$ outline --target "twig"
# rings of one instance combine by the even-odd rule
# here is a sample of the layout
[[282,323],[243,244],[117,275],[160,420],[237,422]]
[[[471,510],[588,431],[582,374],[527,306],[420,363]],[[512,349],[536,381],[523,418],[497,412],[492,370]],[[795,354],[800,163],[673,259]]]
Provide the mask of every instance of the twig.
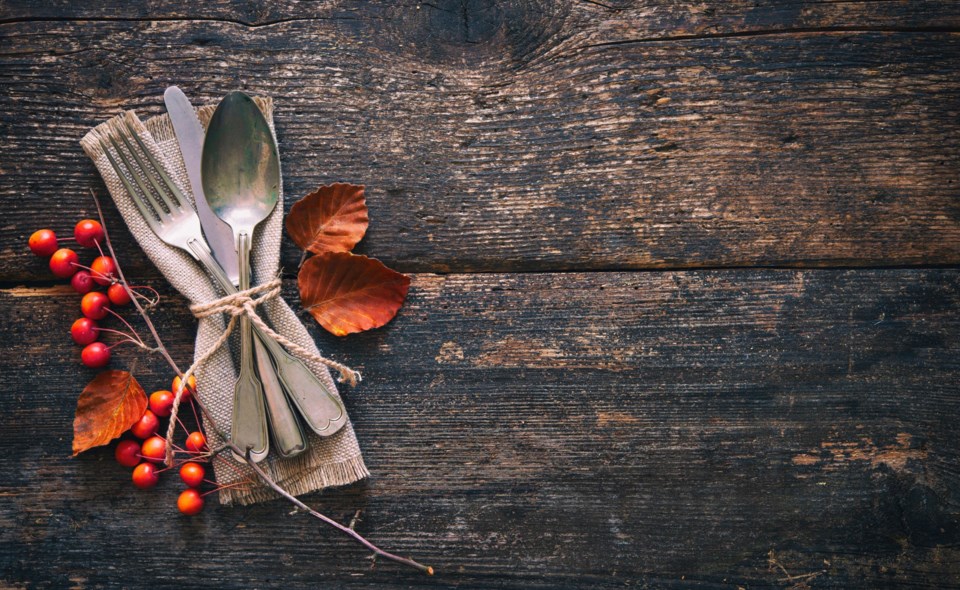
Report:
[[774,567],[779,568],[783,573],[785,577],[779,578],[778,582],[789,582],[806,579],[812,579],[826,572],[826,570],[812,572],[804,574],[791,575],[785,567],[777,559],[774,550],[771,549],[768,553],[768,564],[771,570]]
[[91,188],[90,191],[95,203],[102,228],[104,232],[104,239],[115,265],[115,269],[122,285],[147,325],[161,353],[170,365],[176,369],[176,364],[166,349],[162,344],[158,334],[149,316],[137,300],[129,286],[118,262],[107,230],[107,226],[99,200],[94,192]]
[[[329,525],[352,537],[362,545],[378,555],[390,560],[413,567],[430,575],[434,574],[433,568],[419,563],[411,559],[406,558],[384,551],[376,546],[352,529],[312,509],[270,479],[268,475],[254,462],[250,459],[249,450],[244,455],[247,462],[260,477],[276,492],[300,508]],[[230,442],[230,448],[236,452],[240,450]]]
[[[408,558],[402,557],[382,550],[351,528],[343,525],[308,506],[280,486],[250,458],[249,450],[245,451],[237,446],[227,437],[221,435],[221,439],[229,441],[225,444],[237,455],[244,457],[246,462],[260,478],[265,483],[278,494],[319,520],[349,536],[374,553],[375,556],[381,556],[389,560],[415,568],[429,575],[434,575],[434,569]],[[100,202],[92,188],[91,193],[96,205],[99,218],[104,231],[104,240],[115,263],[116,272],[122,284],[150,331],[159,351],[176,373],[182,377],[182,373],[164,345],[152,321],[131,290],[122,272],[110,240]],[[195,394],[194,399],[200,407],[208,426],[219,433],[216,422]]]

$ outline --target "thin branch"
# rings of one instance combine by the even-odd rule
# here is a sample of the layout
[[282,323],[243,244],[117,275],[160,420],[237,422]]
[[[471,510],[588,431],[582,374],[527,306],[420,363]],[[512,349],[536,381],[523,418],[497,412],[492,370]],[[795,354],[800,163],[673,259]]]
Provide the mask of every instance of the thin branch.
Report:
[[138,311],[143,318],[155,341],[158,345],[160,352],[171,366],[179,373],[175,362],[164,347],[156,330],[149,316],[137,300],[133,292],[130,288],[126,280],[122,270],[117,260],[107,228],[101,205],[94,191],[91,188],[90,191],[95,203],[102,228],[104,232],[104,240],[115,263],[115,268],[121,283]]
[[[384,551],[366,539],[354,530],[312,509],[294,496],[272,481],[269,477],[250,457],[249,450],[244,455],[247,462],[260,477],[276,492],[300,508],[329,525],[352,537],[362,545],[372,551],[377,555],[393,561],[413,567],[430,575],[434,574],[433,568],[419,563],[411,559],[406,558]],[[236,452],[241,450],[229,442],[231,449]]]
[[[237,446],[227,437],[221,435],[222,439],[228,441],[225,445],[237,455],[244,457],[246,462],[260,478],[265,483],[278,494],[319,520],[349,536],[378,556],[422,571],[429,575],[434,575],[434,569],[408,558],[402,557],[382,550],[351,528],[343,525],[308,506],[280,486],[250,458],[249,450],[245,451]],[[183,375],[165,347],[151,319],[139,302],[126,281],[110,240],[100,202],[93,190],[90,190],[96,205],[99,218],[104,231],[104,240],[115,263],[116,271],[121,283],[149,329],[159,351],[178,375]],[[192,397],[201,410],[208,426],[219,433],[216,422],[196,395]]]

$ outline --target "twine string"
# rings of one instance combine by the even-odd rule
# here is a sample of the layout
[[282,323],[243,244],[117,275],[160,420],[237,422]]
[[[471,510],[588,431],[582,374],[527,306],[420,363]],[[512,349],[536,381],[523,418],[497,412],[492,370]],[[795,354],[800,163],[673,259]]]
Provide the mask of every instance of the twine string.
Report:
[[314,353],[310,350],[295,343],[273,330],[257,313],[256,308],[263,303],[279,296],[282,283],[281,278],[277,277],[268,282],[209,302],[191,305],[189,309],[196,318],[200,319],[223,313],[229,315],[230,319],[223,333],[183,374],[179,386],[175,392],[168,429],[166,435],[166,450],[165,463],[170,467],[173,463],[173,449],[172,444],[178,412],[183,392],[187,386],[189,378],[226,343],[236,326],[240,317],[244,315],[266,335],[300,358],[320,363],[339,372],[338,382],[354,386],[362,380],[360,373],[343,364]]

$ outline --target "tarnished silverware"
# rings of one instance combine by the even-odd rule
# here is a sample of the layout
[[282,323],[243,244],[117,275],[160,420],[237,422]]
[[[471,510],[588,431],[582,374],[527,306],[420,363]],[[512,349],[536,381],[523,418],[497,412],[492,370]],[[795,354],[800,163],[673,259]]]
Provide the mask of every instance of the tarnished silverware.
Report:
[[[180,148],[193,192],[200,225],[214,256],[234,285],[239,285],[238,255],[235,248],[232,228],[216,216],[207,202],[201,181],[201,165],[204,131],[195,111],[184,93],[177,86],[170,86],[164,94],[164,99]],[[269,430],[272,436],[271,449],[283,457],[290,457],[305,451],[308,445],[307,439],[280,380],[267,348],[258,337],[253,340],[257,371],[265,398]]]

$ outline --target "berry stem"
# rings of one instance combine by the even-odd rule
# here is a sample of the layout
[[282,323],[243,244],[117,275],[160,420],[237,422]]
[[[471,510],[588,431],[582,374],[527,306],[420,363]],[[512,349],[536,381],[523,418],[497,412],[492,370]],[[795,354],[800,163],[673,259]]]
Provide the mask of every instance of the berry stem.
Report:
[[[252,482],[248,480],[242,480],[231,484],[221,485],[216,484],[216,482],[209,482],[216,485],[216,488],[208,491],[201,494],[201,497],[204,497],[210,494],[216,493],[222,490],[232,488],[247,486],[251,485]],[[210,481],[205,479],[204,482],[208,482]]]
[[178,415],[177,417],[176,415],[176,420],[178,424],[184,431],[187,435],[189,435],[191,431],[187,428]]
[[200,418],[197,412],[196,405],[193,403],[195,395],[191,395],[191,403],[190,405],[195,418],[195,422],[197,425],[200,432],[203,433],[206,439],[206,433],[204,432]]
[[124,338],[106,347],[111,350],[118,346],[125,344],[132,344],[145,349],[152,350],[133,339],[128,337]]
[[[197,396],[192,396],[204,417],[205,421],[219,436],[223,440],[228,441],[225,446],[244,458],[246,462],[265,484],[290,502],[326,524],[340,531],[353,539],[376,555],[395,562],[412,567],[429,575],[434,575],[434,569],[411,559],[402,557],[382,550],[354,530],[309,507],[278,484],[250,457],[249,450],[241,449],[219,430],[215,420]],[[94,200],[104,233],[104,240],[115,263],[115,269],[121,283],[148,327],[159,351],[177,374],[183,377],[182,373],[164,345],[152,321],[130,289],[115,255],[99,200],[91,188],[91,194]]]
[[142,339],[133,327],[119,314],[108,307],[105,307],[106,311],[119,319],[130,331],[130,332],[136,339],[142,347],[147,348],[146,344],[144,343]]
[[[91,267],[80,264],[75,262],[71,264],[79,269],[88,271],[94,278],[106,279],[114,281],[117,280],[112,277],[95,270]],[[99,249],[99,243],[98,246]],[[102,255],[102,249],[101,252]]]
[[117,345],[129,342],[148,350],[152,350],[141,340],[133,338],[129,333],[107,328],[98,327],[96,330],[102,333],[108,333],[115,334],[123,338],[109,347],[112,348]]
[[[143,285],[135,285],[130,287],[130,292],[147,302],[147,307],[152,307],[159,303],[160,297],[159,293],[151,287]],[[138,292],[139,289],[148,290],[152,292],[154,296],[149,297]]]

